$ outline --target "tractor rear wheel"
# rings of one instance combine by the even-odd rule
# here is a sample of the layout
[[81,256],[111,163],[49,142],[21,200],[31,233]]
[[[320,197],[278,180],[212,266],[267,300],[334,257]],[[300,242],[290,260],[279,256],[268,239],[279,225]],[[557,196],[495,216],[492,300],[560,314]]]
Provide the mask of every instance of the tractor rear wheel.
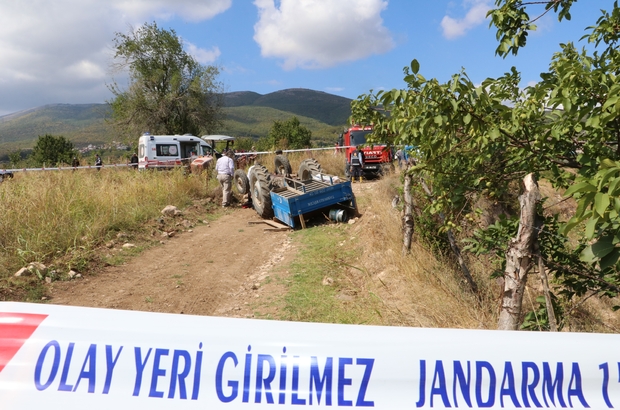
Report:
[[252,198],[253,209],[263,218],[272,218],[274,215],[270,193],[272,188],[271,177],[267,169],[261,165],[255,165],[250,175],[250,180],[249,180]]
[[233,176],[234,185],[237,191],[240,195],[244,195],[250,192],[250,187],[249,180],[245,173],[242,169],[236,169]]
[[322,173],[322,169],[319,163],[314,159],[310,158],[304,160],[300,165],[298,173],[298,178],[302,181],[312,180],[312,174],[318,173]]
[[286,156],[282,155],[277,155],[274,160],[275,166],[275,173],[281,175],[287,176],[288,178],[292,172],[292,168],[289,160]]

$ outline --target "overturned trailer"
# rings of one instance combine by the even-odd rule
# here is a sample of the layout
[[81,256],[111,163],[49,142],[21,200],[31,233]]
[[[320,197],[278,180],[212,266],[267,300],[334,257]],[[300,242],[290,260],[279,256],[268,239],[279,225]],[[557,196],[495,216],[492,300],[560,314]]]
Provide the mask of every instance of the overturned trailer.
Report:
[[297,177],[280,173],[272,175],[263,165],[255,165],[251,167],[245,181],[242,175],[235,174],[235,183],[239,191],[247,191],[251,197],[253,207],[262,218],[275,218],[292,228],[300,227],[305,228],[305,221],[304,217],[319,212],[338,222],[345,222],[349,217],[357,214],[356,204],[350,181],[341,181],[339,177],[323,173],[318,162],[313,159],[306,159],[301,163]]

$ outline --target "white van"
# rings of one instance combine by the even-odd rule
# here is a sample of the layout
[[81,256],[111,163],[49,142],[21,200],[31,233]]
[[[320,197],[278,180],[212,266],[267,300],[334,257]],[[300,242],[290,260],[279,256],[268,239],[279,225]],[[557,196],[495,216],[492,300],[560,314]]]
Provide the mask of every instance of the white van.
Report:
[[182,135],[152,135],[145,133],[139,139],[138,149],[139,167],[141,169],[156,168],[165,169],[189,163],[189,159],[193,157],[208,156],[219,156],[217,152],[206,142],[199,137],[188,134]]

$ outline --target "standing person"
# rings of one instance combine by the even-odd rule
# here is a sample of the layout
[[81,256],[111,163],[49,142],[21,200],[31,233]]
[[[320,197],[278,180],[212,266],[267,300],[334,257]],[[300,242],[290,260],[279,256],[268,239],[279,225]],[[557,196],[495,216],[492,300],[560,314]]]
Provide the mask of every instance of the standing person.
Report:
[[352,178],[352,183],[357,178],[359,178],[359,182],[362,182],[363,169],[364,161],[364,156],[361,145],[356,146],[356,150],[351,153],[350,159],[350,163],[351,167],[350,170]]
[[229,206],[232,194],[231,190],[232,186],[232,179],[234,172],[234,161],[230,158],[231,154],[228,150],[224,150],[221,157],[217,160],[215,168],[217,172],[217,178],[219,182],[222,187],[222,206],[225,207]]
[[72,165],[74,172],[80,165],[80,163],[77,157],[75,155],[72,161]]
[[130,160],[131,168],[135,170],[136,168],[137,170],[138,166],[139,161],[138,157],[136,153],[133,153],[133,154]]
[[402,170],[402,167],[404,160],[403,150],[400,148],[396,151],[395,156],[400,171],[401,168]]
[[102,160],[98,153],[97,155],[96,153],[95,161],[95,165],[96,167],[99,172],[102,166]]

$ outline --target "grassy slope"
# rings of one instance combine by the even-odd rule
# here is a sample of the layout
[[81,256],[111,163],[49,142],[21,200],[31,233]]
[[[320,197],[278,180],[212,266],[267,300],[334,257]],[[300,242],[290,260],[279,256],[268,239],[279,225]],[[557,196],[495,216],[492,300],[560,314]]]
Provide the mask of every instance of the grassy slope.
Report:
[[[274,121],[285,121],[290,119],[294,114],[268,107],[254,106],[241,106],[239,107],[228,107],[224,109],[226,117],[222,133],[228,135],[253,137],[256,138],[267,135]],[[312,118],[296,115],[302,125],[306,127],[312,131],[313,139],[319,141],[334,141],[336,138],[336,134],[342,130],[343,126],[331,126]]]
[[[296,115],[301,123],[312,131],[314,140],[318,143],[331,144],[344,126],[350,111],[350,100],[329,94],[310,90],[294,89],[275,92],[264,96],[253,92],[238,92],[226,94],[224,112],[227,117],[224,128],[219,133],[240,136],[262,137],[266,135],[275,120],[285,121]],[[121,139],[106,121],[108,110],[106,104],[55,104],[5,116],[0,118],[0,161],[5,160],[8,153],[18,150],[26,150],[32,148],[38,136],[47,134],[62,135],[68,138],[78,147],[93,144],[99,145]]]

